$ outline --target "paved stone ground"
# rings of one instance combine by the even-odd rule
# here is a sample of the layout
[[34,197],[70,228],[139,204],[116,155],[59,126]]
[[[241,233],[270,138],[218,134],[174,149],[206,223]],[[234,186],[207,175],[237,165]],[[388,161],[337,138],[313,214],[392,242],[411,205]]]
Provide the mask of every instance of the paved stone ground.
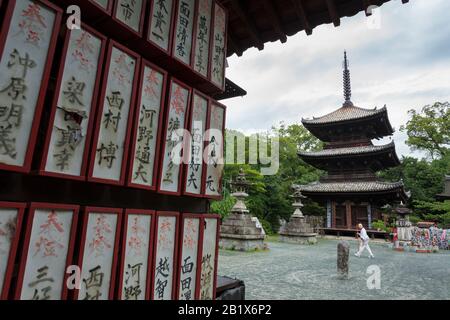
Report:
[[[269,242],[270,251],[248,253],[228,251],[221,251],[219,257],[219,274],[237,278],[244,281],[246,286],[246,299],[281,299],[285,300],[294,299],[304,300],[311,299],[415,299],[450,299],[450,252],[443,252],[431,254],[422,254],[410,252],[399,253],[387,248],[387,244],[371,243],[376,259],[368,259],[366,251],[361,258],[354,257],[358,245],[356,241],[350,241],[350,280],[338,280],[336,276],[337,240],[320,240],[316,246],[302,246],[277,242]],[[367,285],[367,278],[366,271],[369,266],[376,264],[381,268],[381,290],[368,290]]]

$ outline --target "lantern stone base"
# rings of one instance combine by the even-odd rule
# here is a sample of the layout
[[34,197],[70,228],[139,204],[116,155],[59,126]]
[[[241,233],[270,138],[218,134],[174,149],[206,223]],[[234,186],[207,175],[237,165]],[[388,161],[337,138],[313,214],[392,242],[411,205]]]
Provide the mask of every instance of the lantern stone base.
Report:
[[314,234],[280,234],[280,242],[305,245],[312,245],[317,243],[317,234],[313,233]]
[[252,216],[247,214],[242,214],[232,213],[222,222],[219,246],[221,249],[243,251],[247,251],[262,250],[267,248],[264,232],[261,228],[257,227],[256,222],[252,220]]
[[317,244],[317,234],[313,232],[313,228],[307,223],[306,224],[304,216],[299,216],[293,215],[288,223],[283,226],[280,232],[280,241],[282,242],[298,244]]

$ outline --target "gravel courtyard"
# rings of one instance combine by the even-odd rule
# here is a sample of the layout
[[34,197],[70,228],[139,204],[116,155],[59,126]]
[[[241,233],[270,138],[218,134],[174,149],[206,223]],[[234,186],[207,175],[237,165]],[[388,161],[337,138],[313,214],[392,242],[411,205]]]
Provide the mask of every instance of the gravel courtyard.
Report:
[[[350,277],[348,281],[336,279],[336,256],[338,240],[320,240],[316,246],[301,246],[282,243],[275,241],[269,242],[269,251],[248,253],[228,251],[221,251],[219,257],[219,274],[243,280],[246,286],[246,299],[356,299],[450,299],[450,252],[443,252],[431,254],[422,254],[410,252],[396,252],[388,248],[386,244],[370,243],[376,257],[372,260],[368,259],[367,254],[359,258],[353,256],[358,242],[351,240]],[[381,289],[368,290],[367,279],[366,269],[372,265],[378,265],[381,271]]]

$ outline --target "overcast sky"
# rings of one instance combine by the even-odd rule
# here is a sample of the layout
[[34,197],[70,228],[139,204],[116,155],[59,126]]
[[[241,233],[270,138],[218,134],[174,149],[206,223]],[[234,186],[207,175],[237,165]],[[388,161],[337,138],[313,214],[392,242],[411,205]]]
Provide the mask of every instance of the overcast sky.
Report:
[[407,4],[402,4],[400,0],[394,0],[383,5],[376,14],[381,18],[381,27],[377,29],[372,28],[374,20],[368,20],[363,11],[354,17],[341,19],[341,27],[335,28],[332,24],[316,27],[310,37],[303,32],[288,38],[287,43],[267,43],[263,52],[253,48],[246,51],[242,57],[232,56],[228,61],[227,77],[248,91],[247,97],[224,100],[227,107],[227,128],[240,130],[246,133],[265,131],[282,121],[287,124],[300,123],[302,118],[324,115],[342,106],[342,63],[344,50],[348,50],[352,83],[352,101],[357,107],[370,108],[387,106],[390,120],[396,131],[394,137],[399,155],[413,154],[405,144],[405,135],[398,130],[407,120],[407,110],[418,109],[433,102],[450,100],[450,0],[412,0]]

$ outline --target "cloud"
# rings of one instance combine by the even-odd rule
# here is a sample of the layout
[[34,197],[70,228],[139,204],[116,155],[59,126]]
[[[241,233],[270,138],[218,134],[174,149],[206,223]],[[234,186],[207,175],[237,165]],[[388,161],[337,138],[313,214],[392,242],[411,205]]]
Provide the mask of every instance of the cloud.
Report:
[[[415,0],[403,5],[400,1],[392,1],[380,7],[381,28],[375,30],[367,28],[367,18],[363,12],[351,18],[343,18],[340,27],[335,28],[331,25],[322,25],[315,29],[313,35],[307,37],[304,32],[288,38],[288,42],[284,44],[278,42],[266,44],[265,50],[250,49],[241,57],[232,56],[229,60],[228,77],[248,91],[248,96],[223,101],[228,105],[227,127],[248,132],[264,131],[284,120],[287,124],[300,123],[301,119],[324,115],[340,107],[343,101],[342,88],[342,67],[343,51],[347,50],[349,54],[352,78],[353,102],[360,107],[368,108],[388,106],[389,116],[394,127],[398,128],[407,121],[407,110],[418,109],[433,102],[450,100],[450,25],[447,20],[450,10],[450,0]],[[394,137],[399,155],[413,154],[404,143],[406,136],[397,132]]]

